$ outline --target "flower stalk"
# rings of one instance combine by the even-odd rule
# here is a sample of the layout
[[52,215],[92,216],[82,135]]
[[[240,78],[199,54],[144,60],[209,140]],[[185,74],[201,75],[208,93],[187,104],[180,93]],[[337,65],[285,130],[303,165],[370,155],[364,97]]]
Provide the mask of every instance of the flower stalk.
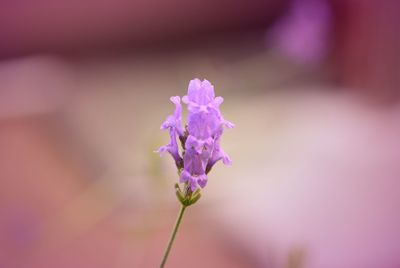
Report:
[[170,238],[164,253],[162,261],[160,265],[160,268],[164,268],[165,265],[169,255],[171,249],[181,222],[182,220],[182,218],[186,209],[186,206],[182,205],[181,207],[177,218]]
[[199,200],[201,196],[200,189],[198,189],[194,192],[193,193],[187,184],[185,184],[185,191],[183,192],[180,188],[179,184],[177,182],[175,185],[176,195],[181,204],[181,207],[172,232],[168,243],[161,263],[160,268],[164,267],[167,260],[174,241],[181,222],[185,211],[187,207],[194,204]]

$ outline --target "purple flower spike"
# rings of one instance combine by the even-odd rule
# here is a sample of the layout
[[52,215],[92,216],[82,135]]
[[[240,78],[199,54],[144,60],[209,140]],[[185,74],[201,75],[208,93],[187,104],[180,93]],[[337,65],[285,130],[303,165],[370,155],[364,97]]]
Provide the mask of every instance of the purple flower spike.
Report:
[[[206,80],[192,79],[189,84],[188,93],[182,99],[183,103],[188,104],[188,115],[187,124],[182,129],[182,108],[179,96],[169,98],[175,105],[175,111],[173,115],[168,116],[165,122],[161,125],[161,129],[169,129],[170,139],[169,144],[161,147],[158,151],[161,155],[168,151],[174,159],[180,175],[179,182],[184,184],[183,191],[178,183],[175,184],[175,193],[177,198],[182,205],[168,245],[161,263],[160,267],[164,267],[166,261],[184,212],[186,207],[193,205],[201,198],[201,192],[200,188],[204,188],[207,184],[208,180],[208,174],[217,161],[222,160],[223,163],[227,165],[232,163],[231,159],[222,149],[220,143],[224,128],[230,128],[234,127],[233,123],[225,120],[220,112],[219,107],[223,102],[223,97],[215,97],[214,88],[212,84]],[[177,134],[182,146],[182,158],[179,152],[177,141]]]
[[[175,113],[167,118],[167,120],[162,124],[161,129],[169,129],[171,140],[169,144],[160,148],[159,152],[168,151],[174,158],[181,173],[180,178],[180,183],[187,183],[191,191],[195,191],[199,187],[204,188],[207,183],[207,174],[217,161],[221,160],[224,164],[228,165],[232,162],[228,155],[224,152],[220,145],[220,141],[224,128],[233,128],[234,124],[224,119],[218,107],[223,103],[223,97],[215,97],[213,84],[206,80],[195,79],[190,81],[187,94],[182,99],[183,103],[188,104],[188,113],[187,132],[184,131],[181,124],[182,118],[182,109],[179,96],[172,97],[171,100],[176,106]],[[179,153],[178,146],[176,140],[176,135],[178,135],[184,144],[183,153],[183,161]]]

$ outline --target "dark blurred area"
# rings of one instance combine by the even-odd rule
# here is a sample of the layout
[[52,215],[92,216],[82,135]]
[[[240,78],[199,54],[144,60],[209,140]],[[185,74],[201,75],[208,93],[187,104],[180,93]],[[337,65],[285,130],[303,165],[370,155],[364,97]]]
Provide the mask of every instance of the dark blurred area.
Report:
[[233,167],[217,166],[209,176],[209,182],[200,201],[188,210],[166,267],[230,267],[391,268],[400,267],[400,140],[399,72],[400,68],[400,1],[297,0],[205,1],[124,1],[79,1],[19,0],[0,2],[0,267],[121,267],[157,267],[179,208],[172,188],[177,179],[172,159],[160,157],[152,151],[167,142],[168,134],[159,130],[159,125],[174,108],[169,102],[169,96],[185,94],[189,80],[196,77],[209,79],[226,102],[221,106],[225,117],[237,125],[226,133],[222,144],[233,160]]
[[81,55],[99,53],[113,54],[120,52],[128,53],[141,48],[151,47],[161,49],[166,46],[173,47],[178,44],[193,42],[209,43],[210,39],[229,31],[233,32],[260,29],[264,29],[287,6],[287,1],[267,1],[253,0],[244,5],[242,1],[231,1],[223,0],[212,2],[175,0],[166,2],[156,0],[144,1],[108,0],[94,3],[93,1],[57,1],[39,0],[30,2],[18,1],[5,4],[0,14],[1,34],[2,40],[0,48],[2,57],[11,57],[35,53],[51,52],[60,53],[77,53]]

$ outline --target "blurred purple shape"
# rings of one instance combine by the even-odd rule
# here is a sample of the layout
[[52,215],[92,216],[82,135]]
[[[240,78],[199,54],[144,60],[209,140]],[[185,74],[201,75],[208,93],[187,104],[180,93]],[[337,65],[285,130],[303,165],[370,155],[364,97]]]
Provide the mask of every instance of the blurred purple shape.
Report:
[[301,63],[311,63],[318,62],[323,59],[327,52],[328,46],[328,38],[331,25],[331,12],[329,4],[326,0],[293,0],[286,14],[281,18],[277,22],[268,33],[267,37],[271,38],[272,43],[279,50],[289,57]]

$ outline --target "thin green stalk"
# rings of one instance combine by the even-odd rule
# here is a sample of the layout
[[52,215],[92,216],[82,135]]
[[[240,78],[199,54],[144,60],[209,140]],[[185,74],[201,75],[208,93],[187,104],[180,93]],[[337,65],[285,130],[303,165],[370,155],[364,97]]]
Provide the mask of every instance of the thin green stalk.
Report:
[[185,210],[186,208],[186,206],[182,205],[179,212],[176,222],[174,227],[169,241],[163,257],[161,264],[160,263],[160,268],[162,268],[164,267],[169,255],[169,253],[172,247],[172,245],[174,241],[180,224]]

